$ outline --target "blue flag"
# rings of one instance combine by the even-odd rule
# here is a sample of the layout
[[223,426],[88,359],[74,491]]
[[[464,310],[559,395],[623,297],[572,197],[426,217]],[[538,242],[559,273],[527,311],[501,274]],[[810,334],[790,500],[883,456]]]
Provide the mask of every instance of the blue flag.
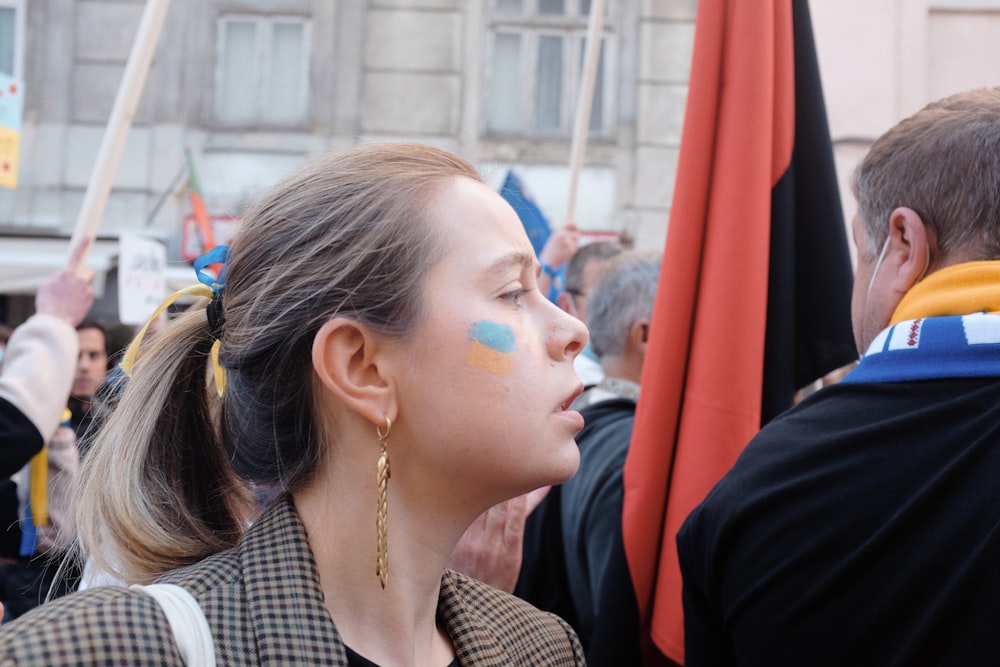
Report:
[[551,227],[546,217],[524,189],[522,181],[513,171],[509,170],[500,192],[501,196],[509,203],[518,215],[525,229],[537,257],[540,253],[551,233]]

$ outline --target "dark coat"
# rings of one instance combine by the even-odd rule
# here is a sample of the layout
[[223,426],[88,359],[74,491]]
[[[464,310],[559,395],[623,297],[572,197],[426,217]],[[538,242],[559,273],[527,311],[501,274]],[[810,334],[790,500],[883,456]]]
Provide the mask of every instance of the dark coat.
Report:
[[732,469],[689,516],[677,537],[683,584],[687,665],[1000,665],[1000,645],[996,638],[1000,607],[1000,384],[997,378],[957,378],[901,382],[843,383],[825,388],[767,425],[750,443]]

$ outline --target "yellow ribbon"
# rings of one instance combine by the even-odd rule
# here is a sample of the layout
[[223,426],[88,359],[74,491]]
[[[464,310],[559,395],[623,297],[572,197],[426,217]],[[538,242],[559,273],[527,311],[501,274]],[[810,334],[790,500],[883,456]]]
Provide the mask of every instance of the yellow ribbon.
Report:
[[48,465],[47,450],[47,445],[43,445],[42,449],[30,460],[30,469],[29,494],[32,520],[35,527],[48,525],[47,486]]
[[[30,460],[29,477],[29,500],[33,526],[48,526],[47,482],[48,470],[48,444],[43,444],[42,450]],[[69,408],[64,408],[61,418],[61,423],[66,426],[73,416]]]
[[[213,295],[212,289],[206,284],[194,284],[178,290],[164,300],[129,345],[120,365],[123,371],[127,376],[131,377],[140,345],[151,323],[157,319],[165,310],[182,296],[194,296],[212,299]],[[222,341],[215,340],[210,351],[213,365],[213,376],[218,396],[223,397],[226,387],[226,375],[225,370],[219,362],[219,349]]]
[[223,398],[227,385],[227,378],[225,370],[221,365],[219,361],[219,350],[221,346],[221,340],[216,339],[213,344],[211,350],[211,355],[213,366],[213,376],[218,397]]

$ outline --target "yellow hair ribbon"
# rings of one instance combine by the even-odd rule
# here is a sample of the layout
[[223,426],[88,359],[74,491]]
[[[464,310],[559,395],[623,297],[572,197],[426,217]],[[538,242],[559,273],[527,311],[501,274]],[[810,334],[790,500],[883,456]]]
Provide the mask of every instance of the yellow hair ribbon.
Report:
[[225,369],[221,365],[219,361],[219,350],[221,346],[221,339],[216,339],[213,344],[211,350],[211,355],[213,366],[213,373],[217,394],[221,398],[223,397],[227,386],[227,378]]
[[[172,294],[159,306],[129,345],[120,365],[123,371],[127,376],[131,377],[140,345],[151,323],[157,319],[165,310],[182,296],[195,296],[213,299],[213,290],[206,284],[194,284],[177,291]],[[223,396],[226,386],[225,369],[219,364],[218,353],[220,341],[216,340],[212,347],[213,374],[218,395]]]
[[[42,450],[30,459],[29,476],[29,502],[31,509],[32,524],[36,527],[47,526],[49,522],[47,491],[48,463],[48,444],[43,444]],[[64,408],[60,419],[62,426],[68,426],[72,417],[72,413],[69,408]]]
[[42,449],[30,461],[29,495],[32,521],[35,526],[48,526],[47,484],[48,468],[48,460],[47,445],[43,445]]

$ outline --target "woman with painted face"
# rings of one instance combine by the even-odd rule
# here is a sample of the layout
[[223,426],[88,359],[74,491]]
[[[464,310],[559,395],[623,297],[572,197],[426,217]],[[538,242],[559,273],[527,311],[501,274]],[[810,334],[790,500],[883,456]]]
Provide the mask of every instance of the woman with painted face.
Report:
[[[582,665],[579,641],[564,621],[445,567],[449,554],[473,519],[496,503],[569,478],[579,465],[574,437],[584,422],[569,406],[582,388],[572,363],[588,340],[584,325],[549,302],[537,287],[539,265],[515,212],[461,158],[418,144],[364,144],[317,159],[264,195],[246,214],[204,311],[189,312],[138,349],[129,381],[84,464],[78,526],[81,555],[132,588],[94,588],[51,602],[0,630],[0,661],[9,664],[132,664],[191,664],[190,636],[211,637],[198,647],[222,665],[272,664],[399,665]],[[163,590],[182,600],[195,631],[166,620]],[[277,499],[258,515],[253,490],[278,489]]]

